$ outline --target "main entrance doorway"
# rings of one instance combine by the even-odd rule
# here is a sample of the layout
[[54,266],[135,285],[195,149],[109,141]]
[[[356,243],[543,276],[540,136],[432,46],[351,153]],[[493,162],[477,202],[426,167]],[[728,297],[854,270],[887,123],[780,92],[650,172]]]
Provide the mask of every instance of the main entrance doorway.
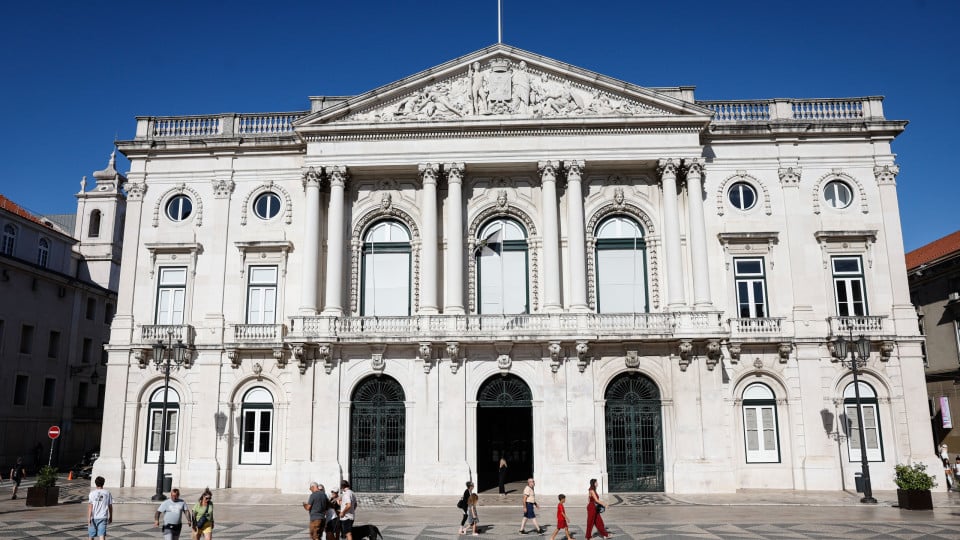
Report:
[[608,387],[605,394],[605,423],[606,455],[609,490],[613,492],[656,492],[664,490],[662,427],[662,416],[659,389],[651,379],[638,373],[626,373],[615,378]]
[[532,394],[528,385],[516,375],[496,375],[485,381],[478,392],[477,401],[477,490],[481,491],[497,487],[500,457],[505,457],[507,464],[505,483],[524,481],[533,475],[533,453]]
[[352,396],[350,442],[350,478],[353,488],[359,492],[403,492],[403,480],[405,468],[405,416],[404,393],[400,384],[388,376],[369,377],[358,385]]

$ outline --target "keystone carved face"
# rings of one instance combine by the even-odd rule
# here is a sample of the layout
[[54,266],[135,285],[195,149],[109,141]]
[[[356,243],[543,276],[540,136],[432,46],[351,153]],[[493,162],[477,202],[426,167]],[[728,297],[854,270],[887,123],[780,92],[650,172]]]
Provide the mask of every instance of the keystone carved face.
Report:
[[506,206],[507,200],[507,191],[502,189],[498,191],[497,200],[497,205],[502,208]]
[[622,187],[616,187],[614,191],[614,201],[616,205],[621,206],[623,205],[625,197],[624,195],[624,191]]
[[382,211],[386,211],[390,209],[392,205],[392,195],[389,193],[384,193],[382,196],[380,206]]

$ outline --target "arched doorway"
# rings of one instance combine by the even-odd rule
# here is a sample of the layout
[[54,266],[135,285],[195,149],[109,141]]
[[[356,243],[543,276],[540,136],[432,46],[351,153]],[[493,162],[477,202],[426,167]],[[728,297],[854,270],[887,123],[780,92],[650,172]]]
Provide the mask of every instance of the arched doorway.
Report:
[[608,386],[605,395],[605,426],[606,456],[609,492],[656,492],[664,490],[662,427],[662,415],[659,389],[651,379],[639,373],[626,373],[616,377]]
[[402,387],[396,380],[386,376],[365,378],[355,389],[352,396],[350,428],[350,480],[354,489],[361,492],[403,492],[403,480],[405,468],[405,399]]
[[533,475],[533,454],[532,394],[528,385],[516,375],[492,376],[482,384],[477,396],[477,489],[480,491],[496,487],[498,479],[498,465],[502,455],[508,463],[506,482],[523,481]]

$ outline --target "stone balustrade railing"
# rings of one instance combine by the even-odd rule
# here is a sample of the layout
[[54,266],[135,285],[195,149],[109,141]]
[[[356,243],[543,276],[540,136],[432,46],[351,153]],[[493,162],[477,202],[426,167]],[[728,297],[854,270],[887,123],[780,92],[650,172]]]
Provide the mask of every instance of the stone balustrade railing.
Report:
[[782,333],[782,329],[784,318],[780,317],[765,317],[763,318],[733,318],[729,319],[731,338],[740,337],[765,336],[776,336]]
[[780,99],[724,101],[697,101],[697,104],[714,111],[713,123],[793,121],[805,121],[809,122],[847,120],[883,119],[882,96],[833,99]]
[[282,341],[286,333],[286,326],[282,324],[235,324],[230,326],[233,332],[232,341],[229,336],[225,341],[230,343],[245,344],[270,343],[276,343]]
[[162,340],[165,345],[171,337],[174,342],[181,341],[186,345],[190,346],[194,345],[195,333],[193,326],[189,325],[141,325],[141,343],[151,346]]
[[290,112],[243,114],[232,113],[215,115],[164,117],[137,117],[136,140],[206,138],[228,138],[246,136],[277,136],[292,135],[294,132],[292,123],[309,113],[305,111]]
[[829,318],[830,334],[837,337],[841,336],[848,338],[852,335],[855,340],[861,335],[871,337],[893,335],[892,329],[887,328],[888,320],[887,316],[837,316]]

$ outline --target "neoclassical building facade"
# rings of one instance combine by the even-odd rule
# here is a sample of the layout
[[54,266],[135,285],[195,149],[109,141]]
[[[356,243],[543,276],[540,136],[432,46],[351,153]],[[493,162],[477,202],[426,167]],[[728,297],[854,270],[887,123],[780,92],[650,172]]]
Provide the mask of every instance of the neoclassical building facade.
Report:
[[[117,312],[110,343],[104,434],[97,469],[113,485],[152,486],[160,454],[178,486],[266,487],[301,492],[307,479],[350,479],[361,492],[457,493],[469,478],[485,490],[496,484],[498,460],[505,456],[512,479],[536,476],[543,492],[574,491],[596,476],[608,491],[723,492],[752,488],[831,490],[852,486],[861,451],[851,372],[830,354],[837,336],[870,338],[872,352],[861,374],[863,426],[875,489],[891,489],[893,464],[932,458],[920,338],[907,290],[891,142],[906,123],[884,119],[881,97],[698,102],[691,87],[643,88],[508,46],[494,45],[355,97],[312,97],[309,112],[138,118],[136,136],[117,145],[129,159],[126,228]],[[172,338],[188,346],[187,362],[171,373],[170,393],[163,398],[163,375],[152,363],[155,342]]]

